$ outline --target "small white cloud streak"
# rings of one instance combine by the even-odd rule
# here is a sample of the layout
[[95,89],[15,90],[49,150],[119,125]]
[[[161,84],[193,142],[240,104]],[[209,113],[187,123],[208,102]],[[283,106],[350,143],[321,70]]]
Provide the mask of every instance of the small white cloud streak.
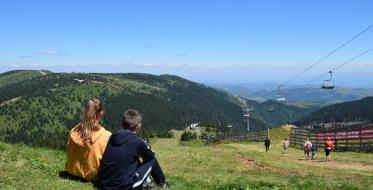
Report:
[[24,55],[20,57],[24,59],[33,58],[33,56],[28,55]]
[[40,51],[35,54],[41,55],[54,56],[62,55],[66,55],[67,53],[65,52],[53,50],[42,50],[44,51]]
[[298,66],[285,66],[279,65],[265,64],[267,65],[261,64],[246,64],[248,65],[240,64],[186,64],[188,63],[182,64],[162,64],[144,63],[140,63],[134,62],[132,63],[128,63],[124,64],[124,66],[131,67],[152,68],[175,68],[203,69],[207,69],[224,70],[228,69],[235,70],[235,69],[240,70],[265,69],[263,70],[270,69],[298,69]]

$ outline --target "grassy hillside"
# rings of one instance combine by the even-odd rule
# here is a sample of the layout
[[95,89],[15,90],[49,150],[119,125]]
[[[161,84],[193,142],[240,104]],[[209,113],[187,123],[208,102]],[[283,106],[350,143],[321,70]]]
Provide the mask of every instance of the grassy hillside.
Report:
[[[244,126],[243,118],[239,99],[226,93],[175,76],[165,75],[158,76],[146,74],[108,74],[54,73],[1,87],[0,102],[0,139],[9,142],[23,142],[29,144],[53,147],[64,147],[69,130],[79,121],[81,107],[83,102],[88,99],[94,97],[102,100],[107,110],[103,122],[105,127],[114,131],[118,128],[121,115],[126,109],[131,108],[139,110],[143,115],[143,122],[147,135],[167,136],[167,131],[174,128],[181,129],[195,122],[201,122],[210,123],[217,126],[226,126],[229,122],[235,126]],[[253,119],[252,126],[256,128],[267,127],[265,123],[258,119]]]
[[313,112],[302,119],[296,122],[299,125],[317,123],[340,122],[362,121],[366,121],[373,122],[373,97],[368,97],[357,101],[345,102],[328,106]]
[[42,76],[51,73],[50,71],[42,70],[37,71],[35,70],[13,70],[15,71],[11,71],[3,73],[0,74],[0,87],[11,84],[19,82],[33,78],[38,76]]
[[[282,154],[282,139],[289,136],[289,127],[271,129],[272,146],[269,153],[265,153],[263,143],[246,143],[228,142],[207,146],[202,143],[195,143],[189,146],[181,146],[177,138],[169,139],[152,139],[151,141],[161,165],[165,172],[168,179],[172,184],[172,189],[181,190],[188,189],[203,190],[213,189],[228,190],[235,189],[239,190],[262,189],[346,189],[373,189],[373,154],[348,152],[350,153],[332,152],[332,162],[323,162],[323,152],[319,150],[316,161],[304,160],[302,151],[291,148],[287,154]],[[58,173],[64,169],[65,155],[64,151],[46,149],[42,148],[31,148],[24,145],[12,145],[0,142],[0,189],[88,189],[93,189],[93,184],[59,178]]]

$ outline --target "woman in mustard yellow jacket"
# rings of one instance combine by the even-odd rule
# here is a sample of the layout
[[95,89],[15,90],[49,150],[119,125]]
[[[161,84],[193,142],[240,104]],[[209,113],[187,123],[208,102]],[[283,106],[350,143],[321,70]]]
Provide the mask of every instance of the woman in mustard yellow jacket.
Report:
[[75,127],[71,131],[67,146],[67,154],[66,171],[70,174],[88,180],[96,180],[98,171],[102,157],[104,153],[107,143],[111,135],[112,134],[99,124],[99,120],[103,117],[105,111],[101,103],[98,99],[91,99],[86,102],[82,115],[83,116],[81,122]]

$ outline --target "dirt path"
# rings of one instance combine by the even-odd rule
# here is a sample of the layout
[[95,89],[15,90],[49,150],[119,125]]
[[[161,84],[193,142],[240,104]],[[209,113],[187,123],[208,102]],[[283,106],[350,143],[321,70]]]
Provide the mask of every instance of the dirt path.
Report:
[[[237,157],[241,162],[244,166],[248,166],[256,168],[265,168],[271,165],[276,166],[284,164],[289,164],[293,163],[296,165],[304,165],[317,168],[337,170],[363,171],[373,173],[373,162],[369,163],[357,161],[355,162],[351,161],[341,160],[342,155],[338,155],[338,153],[332,154],[332,161],[328,162],[324,162],[324,152],[319,151],[317,154],[316,160],[305,160],[302,150],[300,150],[293,148],[289,149],[288,153],[284,154],[281,147],[277,146],[273,146],[270,150],[270,152],[266,155],[263,144],[228,144],[233,148],[235,148],[238,156]],[[268,163],[268,165],[265,164]]]
[[14,98],[13,98],[9,100],[5,101],[1,103],[0,102],[0,107],[4,106],[5,105],[15,102],[22,98],[22,96]]
[[329,162],[324,161],[324,155],[320,156],[321,152],[319,154],[320,157],[315,160],[305,160],[305,158],[300,156],[294,158],[294,156],[284,156],[288,159],[292,159],[294,162],[313,166],[333,169],[350,170],[354,170],[369,171],[373,173],[373,164],[362,163],[356,162],[357,163],[342,161],[338,160],[333,160]]
[[37,71],[44,76],[47,75],[44,71],[40,70]]

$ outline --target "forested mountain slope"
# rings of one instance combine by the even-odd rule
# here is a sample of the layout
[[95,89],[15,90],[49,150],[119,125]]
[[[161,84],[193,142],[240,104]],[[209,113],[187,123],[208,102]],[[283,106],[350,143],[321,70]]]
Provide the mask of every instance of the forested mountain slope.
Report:
[[362,121],[373,122],[373,97],[368,97],[360,100],[340,103],[328,106],[321,109],[313,112],[307,116],[295,122],[299,125],[305,125],[315,123],[319,123],[342,122],[358,122]]
[[50,71],[42,70],[13,70],[15,71],[11,71],[3,73],[0,74],[0,87],[10,84],[15,83],[33,78],[38,76],[42,76],[51,73]]
[[[181,129],[195,122],[205,122],[220,126],[225,126],[229,123],[242,128],[244,125],[240,102],[237,98],[226,93],[175,76],[165,75],[158,76],[146,74],[107,74],[57,73],[52,73],[0,87],[0,101],[1,105],[0,116],[0,138],[9,142],[23,142],[27,144],[42,145],[53,147],[64,147],[69,130],[79,122],[80,110],[85,100],[95,97],[101,99],[107,109],[103,122],[106,128],[113,131],[118,129],[121,114],[128,108],[138,109],[143,115],[144,133],[150,135],[167,136],[169,129]],[[268,126],[260,120],[253,119],[252,128],[265,128]]]

